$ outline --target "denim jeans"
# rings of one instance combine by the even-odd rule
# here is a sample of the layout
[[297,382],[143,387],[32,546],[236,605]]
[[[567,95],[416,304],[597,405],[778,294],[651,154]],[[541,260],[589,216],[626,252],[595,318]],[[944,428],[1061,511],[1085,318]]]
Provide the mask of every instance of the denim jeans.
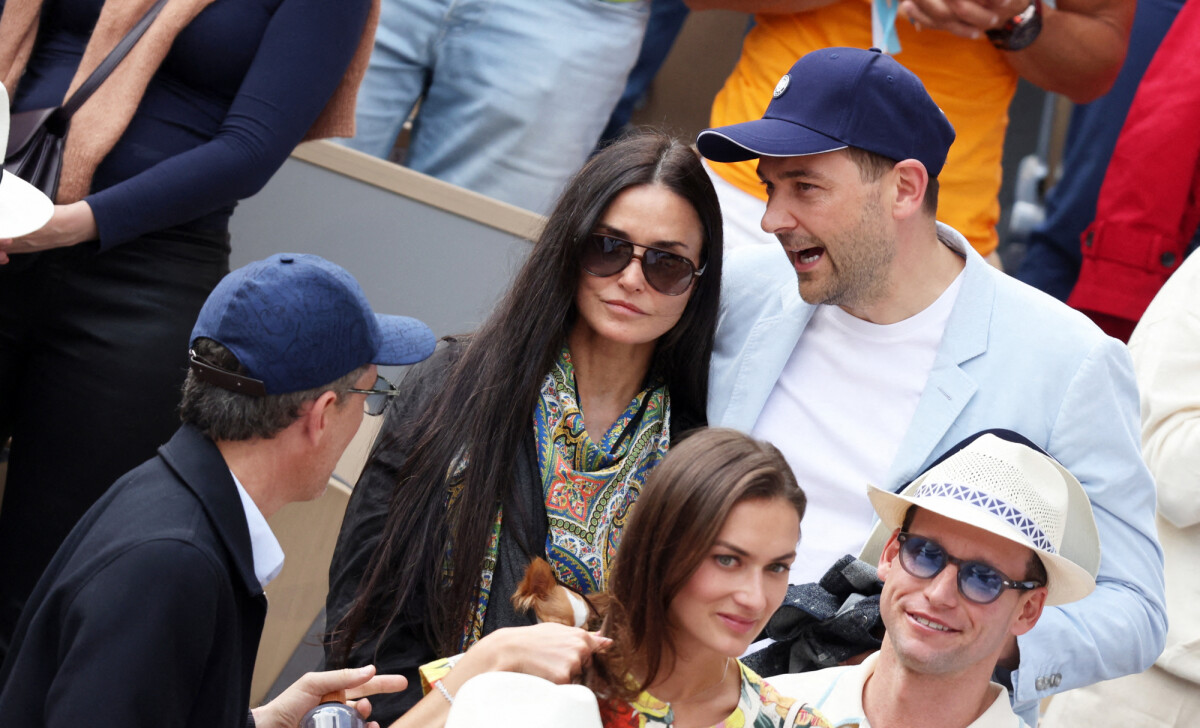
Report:
[[370,64],[359,93],[356,117],[357,133],[346,145],[378,157],[387,157],[407,117],[419,100],[405,162],[412,169],[539,213],[548,212],[564,185],[588,157],[621,94],[638,53],[649,14],[649,0],[384,0]]
[[652,0],[650,16],[641,48],[636,63],[631,72],[624,90],[601,136],[600,145],[616,139],[625,131],[637,106],[646,95],[650,85],[654,80],[671,50],[690,12],[683,0]]

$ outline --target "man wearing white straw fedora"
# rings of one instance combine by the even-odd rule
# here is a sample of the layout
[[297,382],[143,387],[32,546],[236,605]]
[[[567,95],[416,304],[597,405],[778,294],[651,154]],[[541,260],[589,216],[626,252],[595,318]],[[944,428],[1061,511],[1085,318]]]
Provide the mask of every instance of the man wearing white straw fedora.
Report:
[[1093,591],[1100,557],[1099,537],[1089,500],[1078,480],[1055,460],[1018,434],[996,429],[975,435],[957,446],[897,494],[868,485],[868,498],[880,519],[861,555],[864,561],[877,561],[879,578],[884,582],[879,608],[886,632],[881,649],[859,665],[775,677],[768,680],[782,693],[808,700],[837,726],[952,728],[1015,728],[1028,725],[1011,710],[1007,689],[989,679],[1009,639],[1030,632],[1046,607],[1080,600]]
[[[50,218],[53,212],[53,203],[45,194],[17,176],[0,168],[0,240],[23,236],[33,232],[42,227]],[[0,84],[0,136],[6,150],[10,131],[10,107],[7,89]],[[7,256],[0,251],[0,264],[7,263]]]

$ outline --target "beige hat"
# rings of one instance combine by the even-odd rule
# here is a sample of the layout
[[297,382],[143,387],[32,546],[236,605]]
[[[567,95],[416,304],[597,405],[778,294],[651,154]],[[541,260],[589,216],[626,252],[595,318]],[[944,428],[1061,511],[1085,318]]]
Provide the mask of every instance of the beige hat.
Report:
[[480,728],[486,726],[520,726],[524,728],[603,728],[595,695],[583,685],[558,685],[538,677],[513,672],[488,672],[474,676],[457,691],[444,728]]
[[1100,558],[1099,538],[1090,502],[1079,481],[1054,459],[1015,433],[1009,433],[1020,441],[1003,439],[990,431],[974,437],[941,459],[897,495],[868,485],[868,496],[880,519],[863,549],[861,559],[876,564],[892,533],[901,526],[909,507],[913,505],[1002,537],[1036,551],[1048,574],[1047,605],[1063,604],[1081,599],[1093,591]]
[[[15,175],[0,169],[0,238],[13,238],[29,234],[40,228],[48,222],[53,213],[53,203],[47,196],[24,180]],[[7,151],[10,125],[10,111],[7,90],[0,83],[0,137],[4,142],[4,147]]]

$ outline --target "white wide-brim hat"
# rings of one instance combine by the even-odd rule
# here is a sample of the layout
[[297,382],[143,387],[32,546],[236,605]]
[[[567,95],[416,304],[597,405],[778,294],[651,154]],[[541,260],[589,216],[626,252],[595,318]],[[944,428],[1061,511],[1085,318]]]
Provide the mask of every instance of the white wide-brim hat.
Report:
[[[0,169],[0,238],[11,238],[23,236],[38,230],[48,222],[53,213],[54,207],[53,203],[45,194],[17,176]],[[4,143],[3,149],[7,150],[10,126],[9,111],[9,101],[7,90],[0,83],[0,137]]]
[[508,672],[488,672],[476,676],[464,683],[455,696],[444,728],[476,728],[511,725],[526,728],[603,728],[596,698],[592,691],[581,685],[558,685],[538,677],[525,674]]
[[[877,563],[892,533],[901,526],[909,507],[916,506],[1004,538],[1033,550],[1040,557],[1048,576],[1046,605],[1060,605],[1081,599],[1093,591],[1100,558],[1099,537],[1089,498],[1077,479],[1058,462],[1027,441],[1021,442],[1004,439],[990,432],[978,436],[932,466],[897,494],[868,485],[868,497],[880,519],[867,541],[860,558],[869,563]],[[1023,575],[1008,575],[1019,580]]]

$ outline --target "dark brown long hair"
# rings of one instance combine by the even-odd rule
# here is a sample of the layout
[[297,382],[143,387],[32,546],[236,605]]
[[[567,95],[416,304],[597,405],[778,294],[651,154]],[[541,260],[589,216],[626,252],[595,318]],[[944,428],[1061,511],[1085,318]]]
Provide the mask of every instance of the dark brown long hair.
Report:
[[[792,506],[802,519],[807,501],[783,455],[773,446],[731,429],[700,429],[673,445],[665,458],[649,475],[621,541],[609,579],[610,606],[603,631],[614,640],[608,652],[596,655],[588,683],[603,698],[628,702],[660,676],[672,670],[675,651],[670,624],[670,606],[709,553],[731,511],[741,501],[782,499]],[[639,677],[637,685],[630,681],[634,673]]]
[[[521,442],[528,436],[539,387],[553,364],[575,318],[575,296],[581,270],[581,247],[615,197],[628,188],[643,185],[662,185],[692,204],[703,226],[702,265],[707,264],[678,323],[657,342],[652,368],[669,387],[673,421],[704,423],[709,363],[717,317],[722,258],[722,223],[715,191],[694,149],[660,132],[639,132],[621,139],[594,156],[567,186],[511,288],[476,334],[411,432],[388,434],[412,445],[392,497],[385,529],[367,568],[354,603],[333,635],[333,660],[344,662],[357,642],[384,635],[390,623],[402,613],[427,614],[426,631],[430,645],[443,655],[455,650],[475,604],[487,540],[500,503],[505,505],[505,519],[534,516],[512,512],[513,473]],[[446,510],[446,475],[461,454],[470,453],[461,493],[450,510]],[[442,573],[448,558],[449,578]]]

